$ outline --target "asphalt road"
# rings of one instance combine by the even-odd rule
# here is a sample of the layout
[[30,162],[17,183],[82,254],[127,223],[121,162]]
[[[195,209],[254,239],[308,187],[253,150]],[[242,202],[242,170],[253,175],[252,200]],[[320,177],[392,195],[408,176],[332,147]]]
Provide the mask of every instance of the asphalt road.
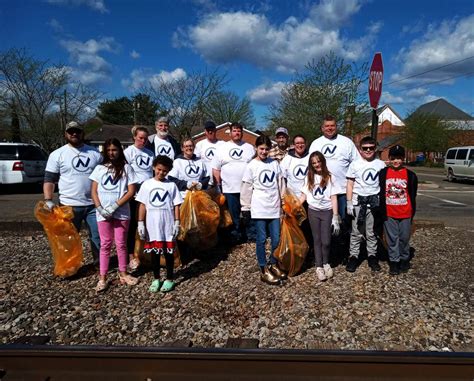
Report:
[[[418,210],[415,220],[441,221],[446,226],[466,229],[474,232],[474,181],[466,181],[449,183],[446,179],[443,168],[434,168],[415,167],[410,168],[417,173],[420,182],[417,200]],[[42,199],[41,188],[37,185],[28,185],[20,187],[10,187],[0,186],[0,230],[6,230],[27,229],[37,224],[33,212],[36,202]]]

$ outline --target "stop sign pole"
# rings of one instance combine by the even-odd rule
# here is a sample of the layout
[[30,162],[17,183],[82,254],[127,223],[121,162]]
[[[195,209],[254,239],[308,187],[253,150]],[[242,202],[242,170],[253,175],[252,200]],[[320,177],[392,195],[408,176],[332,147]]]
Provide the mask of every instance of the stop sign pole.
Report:
[[368,89],[370,104],[373,110],[372,113],[372,124],[371,135],[373,139],[377,140],[378,117],[376,112],[378,105],[382,92],[383,70],[382,56],[380,52],[376,52],[374,56],[370,69],[369,76],[369,89]]

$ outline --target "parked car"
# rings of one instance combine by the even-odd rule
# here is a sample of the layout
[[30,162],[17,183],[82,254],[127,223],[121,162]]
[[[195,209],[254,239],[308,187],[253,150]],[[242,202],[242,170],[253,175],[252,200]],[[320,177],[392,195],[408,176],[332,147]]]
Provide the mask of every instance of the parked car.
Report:
[[2,143],[0,145],[0,184],[40,183],[43,180],[48,156],[39,146],[33,144],[21,143]]
[[445,168],[448,181],[454,181],[457,179],[474,179],[474,146],[465,146],[463,147],[457,147],[449,148],[445,155],[444,168]]

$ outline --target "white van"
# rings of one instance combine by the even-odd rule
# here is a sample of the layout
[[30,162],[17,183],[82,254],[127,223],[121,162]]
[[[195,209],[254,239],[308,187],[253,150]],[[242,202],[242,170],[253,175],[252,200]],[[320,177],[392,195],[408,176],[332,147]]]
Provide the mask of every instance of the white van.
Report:
[[454,181],[457,179],[474,179],[474,146],[466,146],[464,147],[454,147],[447,150],[445,157],[444,168],[445,168],[448,181]]
[[0,142],[0,184],[39,183],[43,181],[47,159],[47,155],[38,145],[23,143],[10,143]]

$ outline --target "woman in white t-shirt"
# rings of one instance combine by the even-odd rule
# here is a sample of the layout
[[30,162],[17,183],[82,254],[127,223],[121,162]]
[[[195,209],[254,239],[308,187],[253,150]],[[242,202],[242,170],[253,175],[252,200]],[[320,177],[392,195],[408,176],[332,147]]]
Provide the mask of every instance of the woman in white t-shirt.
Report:
[[[249,162],[243,174],[240,196],[240,201],[242,209],[242,217],[247,226],[250,218],[254,221],[256,229],[256,253],[258,264],[261,270],[261,280],[272,285],[280,284],[281,280],[286,279],[286,274],[278,267],[276,259],[273,254],[279,243],[280,237],[280,221],[282,197],[281,196],[284,192],[284,181],[282,181],[282,173],[278,161],[268,158],[269,151],[271,148],[271,141],[266,135],[260,135],[256,140],[255,145],[257,149],[256,157]],[[266,254],[265,245],[268,229],[271,241],[271,253],[267,261]]]
[[134,196],[136,179],[132,168],[126,161],[120,141],[116,138],[106,139],[104,144],[102,164],[96,166],[89,178],[92,180],[91,193],[96,209],[96,214],[100,240],[100,276],[96,288],[97,292],[104,291],[108,285],[106,280],[109,264],[109,258],[112,245],[115,240],[119,269],[119,280],[121,284],[133,285],[137,284],[137,279],[127,274],[126,269],[128,261],[126,242],[130,216],[129,200]]
[[331,237],[331,233],[338,234],[340,229],[337,201],[337,196],[332,177],[327,167],[324,155],[320,151],[315,151],[309,156],[308,171],[307,176],[302,189],[302,193],[300,197],[301,202],[307,201],[308,205],[308,217],[313,237],[316,266],[316,273],[319,280],[323,281],[333,276],[333,271],[329,263],[329,257]]

